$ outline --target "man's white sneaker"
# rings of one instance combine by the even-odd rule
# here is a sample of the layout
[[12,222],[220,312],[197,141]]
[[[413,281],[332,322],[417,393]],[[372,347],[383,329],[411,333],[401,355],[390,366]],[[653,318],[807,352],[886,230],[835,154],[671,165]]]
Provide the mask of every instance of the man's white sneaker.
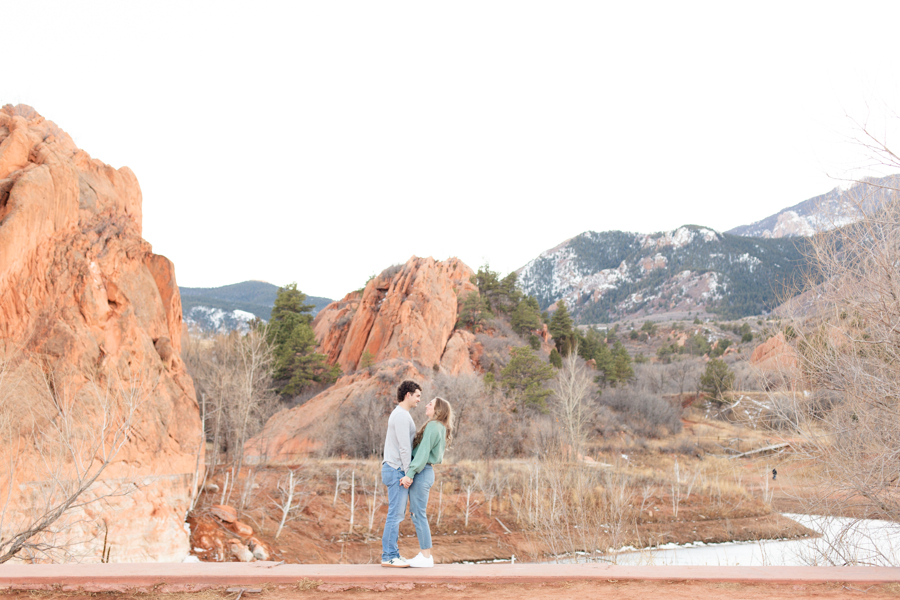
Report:
[[394,558],[387,561],[382,561],[381,566],[386,567],[392,567],[405,568],[410,567],[410,563],[406,560],[401,557]]
[[434,566],[433,557],[426,557],[419,553],[418,555],[408,561],[408,566],[416,568],[429,568]]

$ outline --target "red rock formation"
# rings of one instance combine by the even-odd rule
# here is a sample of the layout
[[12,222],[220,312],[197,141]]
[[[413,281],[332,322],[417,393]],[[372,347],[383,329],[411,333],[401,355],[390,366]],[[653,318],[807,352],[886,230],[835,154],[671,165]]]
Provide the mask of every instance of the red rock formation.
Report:
[[442,370],[454,375],[474,373],[475,370],[473,358],[473,354],[477,352],[475,335],[466,330],[456,330],[448,341],[440,363]]
[[245,444],[245,459],[247,463],[290,464],[322,447],[323,440],[332,426],[341,426],[337,419],[344,407],[353,406],[361,400],[367,401],[388,400],[382,404],[390,406],[393,402],[398,384],[405,379],[411,379],[424,385],[429,375],[419,370],[409,361],[393,359],[370,369],[361,370],[343,377],[331,387],[299,406],[281,411],[270,418],[263,430]]
[[360,298],[355,292],[319,311],[313,325],[322,352],[345,372],[355,371],[363,352],[368,351],[376,362],[397,358],[415,360],[429,367],[440,364],[458,316],[460,298],[477,289],[470,281],[475,272],[455,257],[441,263],[430,258],[412,257],[400,270],[389,270],[369,282]]
[[[112,389],[113,411],[122,405],[121,387],[134,392],[139,402],[133,435],[88,495],[96,493],[109,481],[134,480],[141,484],[126,496],[109,498],[81,510],[73,524],[55,539],[88,561],[99,559],[105,533],[113,562],[182,560],[190,549],[183,525],[200,444],[201,429],[193,385],[180,358],[182,321],[181,304],[172,262],[151,252],[151,246],[141,238],[141,193],[136,177],[126,166],[117,170],[80,151],[66,133],[27,106],[0,109],[0,346],[22,380],[53,375],[53,391],[72,401],[86,416],[77,425],[86,430],[97,427],[87,403],[96,389]],[[30,509],[28,495],[38,489],[45,470],[25,431],[12,431],[0,447],[0,461],[8,465],[9,452],[21,443],[17,469],[0,473],[0,491],[13,485],[12,510],[6,514],[6,526]],[[39,425],[52,415],[48,390],[22,392],[4,398],[4,409],[33,417]]]
[[[321,351],[331,363],[339,365],[345,374],[331,387],[302,405],[273,415],[262,432],[245,444],[245,457],[248,462],[288,463],[320,447],[334,416],[345,406],[355,406],[359,401],[393,397],[397,384],[408,377],[425,385],[436,370],[455,375],[475,372],[482,348],[471,332],[454,329],[461,305],[458,299],[477,289],[470,279],[475,272],[455,257],[442,262],[429,258],[414,257],[401,267],[388,269],[368,283],[362,292],[354,292],[321,310],[312,324]],[[370,369],[357,370],[363,352],[369,353],[375,366]]]
[[783,332],[779,332],[755,348],[751,354],[750,363],[762,370],[773,371],[793,370],[797,365],[797,357],[795,352],[785,339]]

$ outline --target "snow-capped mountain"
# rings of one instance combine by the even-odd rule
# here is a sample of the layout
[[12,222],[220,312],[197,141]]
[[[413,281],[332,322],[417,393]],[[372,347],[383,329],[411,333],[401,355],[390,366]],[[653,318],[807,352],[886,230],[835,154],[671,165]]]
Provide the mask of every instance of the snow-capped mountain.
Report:
[[216,333],[236,330],[244,333],[248,332],[250,322],[256,318],[255,314],[237,309],[230,311],[207,306],[194,306],[183,312],[184,320],[189,327],[197,328],[203,332]]
[[871,214],[886,203],[900,198],[900,175],[893,175],[881,178],[870,178],[844,189],[837,187],[827,193],[804,201],[754,223],[737,227],[726,232],[735,235],[772,238],[808,236],[857,221],[865,214]]
[[665,313],[712,312],[730,318],[764,313],[780,303],[788,287],[797,283],[804,260],[795,240],[750,238],[720,233],[706,227],[684,226],[673,231],[648,234],[615,231],[583,233],[544,253],[517,271],[519,284],[523,291],[536,297],[544,309],[563,299],[580,323],[600,322]]
[[[234,330],[247,331],[248,323],[256,317],[266,322],[270,317],[279,287],[266,282],[256,281],[247,281],[241,283],[212,288],[202,288],[180,287],[184,320],[187,325],[209,333],[222,332]],[[307,296],[306,303],[314,306],[312,312],[313,316],[322,308],[332,302],[328,298]]]

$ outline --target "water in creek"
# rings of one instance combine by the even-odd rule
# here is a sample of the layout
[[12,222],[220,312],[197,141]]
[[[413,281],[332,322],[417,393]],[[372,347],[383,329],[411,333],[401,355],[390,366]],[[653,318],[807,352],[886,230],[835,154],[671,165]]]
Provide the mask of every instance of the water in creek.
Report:
[[[875,520],[860,520],[836,517],[825,517],[810,515],[788,514],[784,515],[821,534],[821,537],[797,540],[768,540],[714,544],[695,543],[681,546],[673,544],[637,551],[626,551],[611,555],[605,555],[601,560],[623,565],[785,566],[822,565],[878,565],[887,566],[900,565],[900,523]],[[587,557],[569,556],[560,558],[559,562],[583,562]]]

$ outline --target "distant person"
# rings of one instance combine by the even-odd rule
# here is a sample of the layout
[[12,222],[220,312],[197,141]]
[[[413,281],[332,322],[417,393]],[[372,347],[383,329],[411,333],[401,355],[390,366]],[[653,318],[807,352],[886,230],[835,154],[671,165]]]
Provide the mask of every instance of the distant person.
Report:
[[777,475],[777,471],[776,468],[773,468],[772,471],[772,479],[775,480],[776,480]]
[[397,405],[389,417],[383,455],[382,474],[383,483],[387,486],[388,508],[382,541],[383,551],[381,564],[385,567],[409,567],[409,563],[400,556],[398,544],[400,522],[404,519],[409,493],[409,484],[400,485],[409,468],[412,455],[413,439],[416,433],[415,425],[409,411],[421,401],[421,387],[417,383],[408,380],[402,382],[397,391]]
[[433,567],[432,542],[426,511],[430,490],[436,479],[432,465],[441,463],[446,448],[452,440],[453,418],[451,405],[444,399],[436,396],[426,407],[426,415],[429,419],[416,434],[413,443],[413,457],[405,477],[401,481],[401,485],[409,486],[409,499],[410,511],[421,551],[418,555],[408,561],[410,567]]

